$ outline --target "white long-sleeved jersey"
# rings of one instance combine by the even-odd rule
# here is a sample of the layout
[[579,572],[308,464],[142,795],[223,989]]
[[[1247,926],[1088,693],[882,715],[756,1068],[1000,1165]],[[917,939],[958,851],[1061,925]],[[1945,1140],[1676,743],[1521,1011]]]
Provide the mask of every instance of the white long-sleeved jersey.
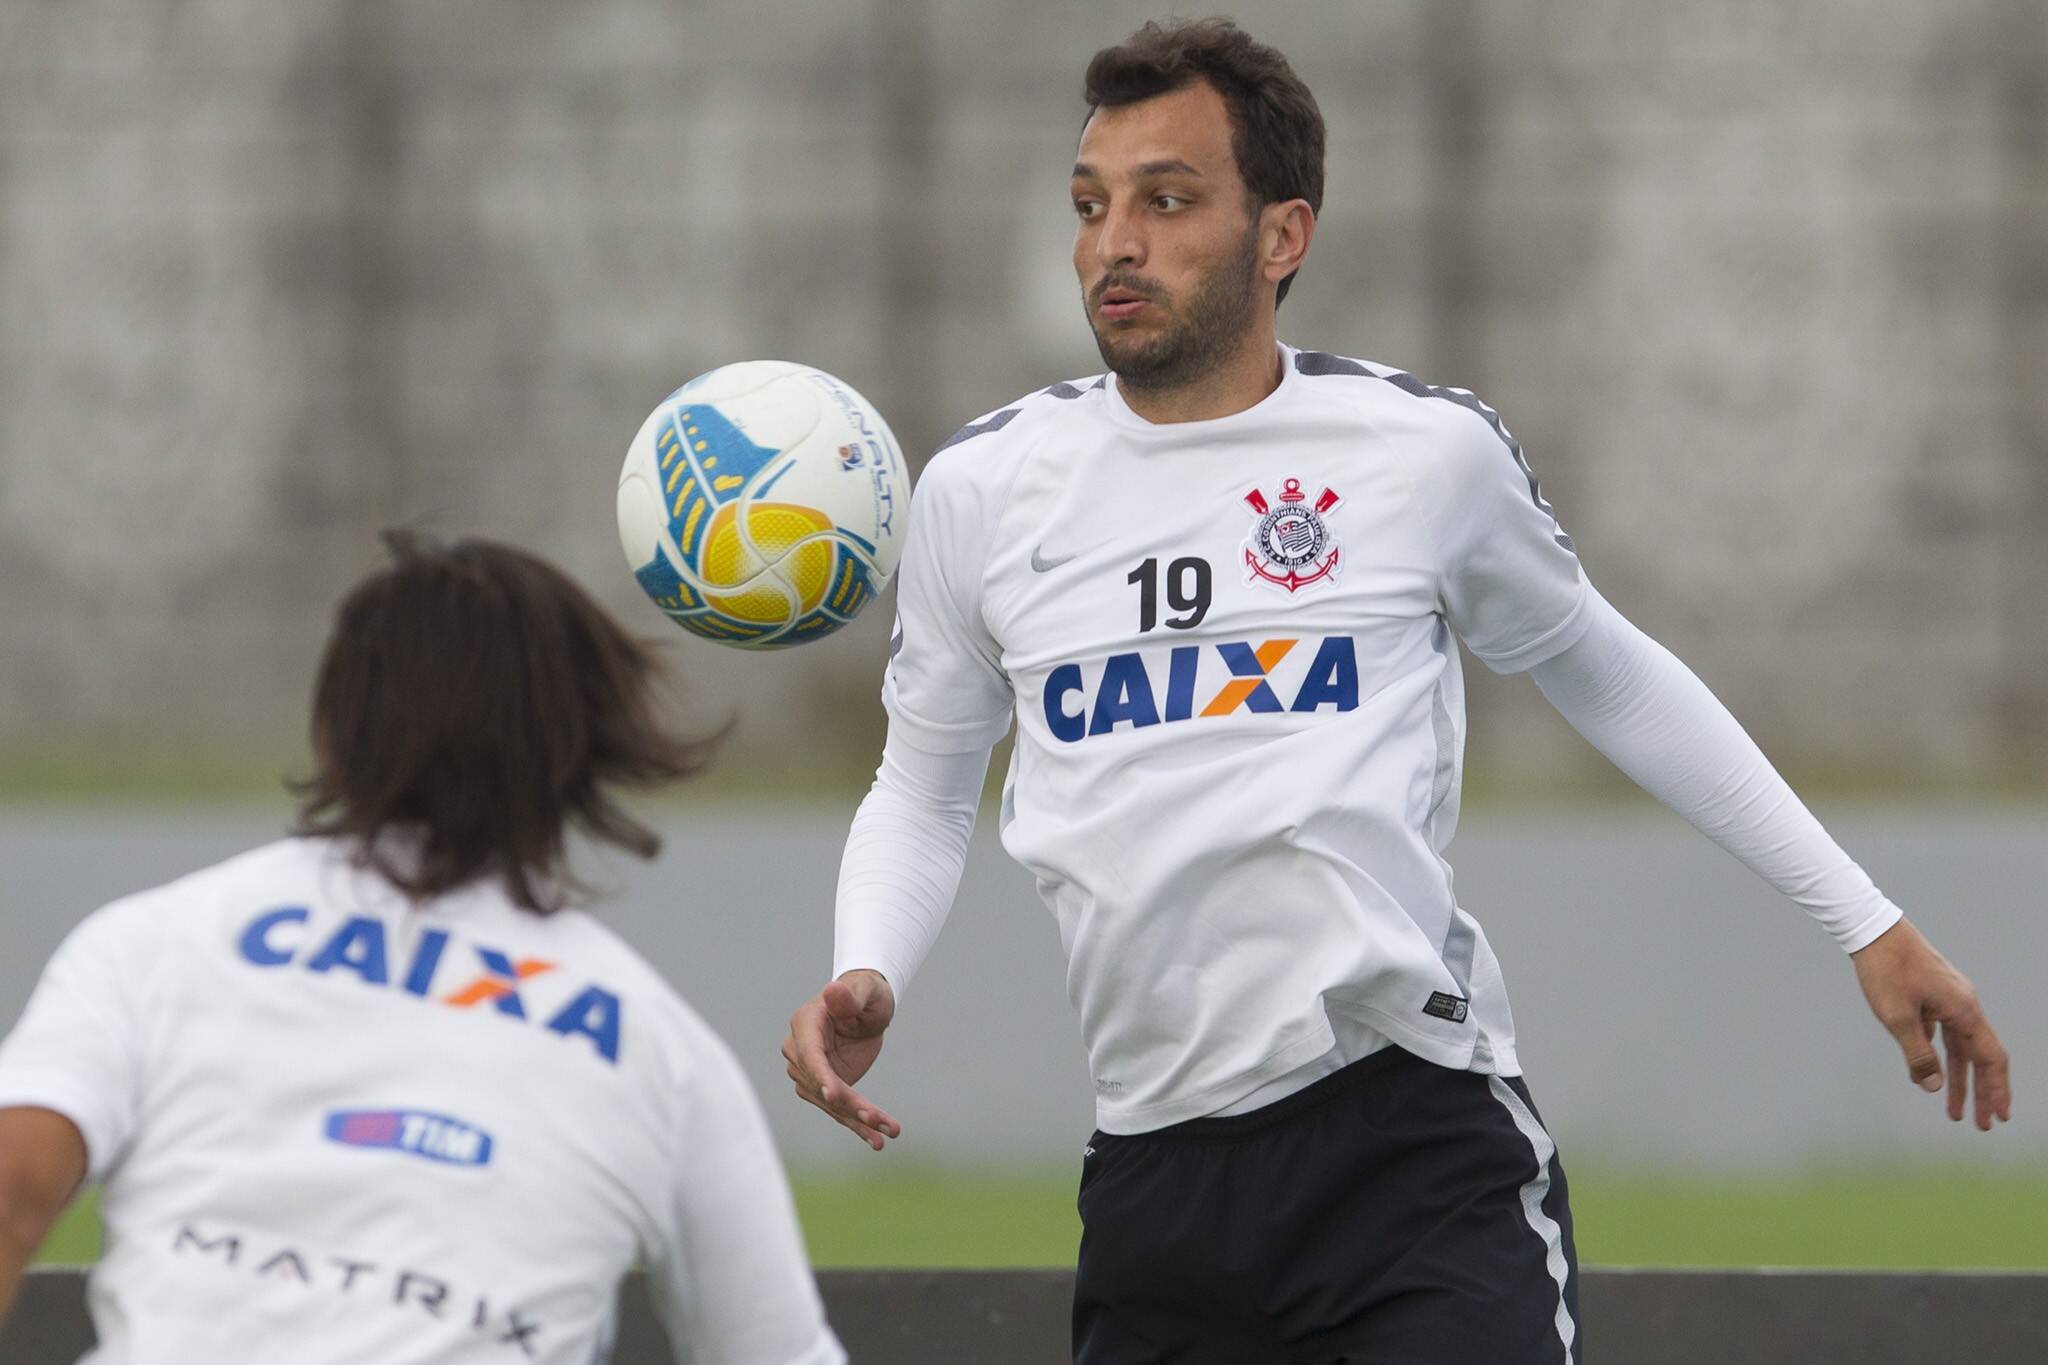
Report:
[[[969,425],[927,469],[914,504],[885,696],[893,740],[923,755],[981,755],[1016,719],[1017,741],[1002,808],[1005,846],[1033,872],[1059,923],[1106,1131],[1136,1132],[1227,1109],[1388,1040],[1442,1065],[1514,1074],[1513,1026],[1498,965],[1476,921],[1456,905],[1445,849],[1456,826],[1464,718],[1455,634],[1503,673],[1542,665],[1576,645],[1600,607],[1518,448],[1492,411],[1463,391],[1432,388],[1397,370],[1285,349],[1280,386],[1253,408],[1217,420],[1156,426],[1133,413],[1108,379],[1058,385]],[[873,966],[900,986],[916,968],[936,917],[906,917],[871,860],[850,846],[834,970]],[[1860,946],[1898,916],[1862,877],[1857,894],[1810,907],[1848,948]]]
[[806,1261],[786,1181],[758,1105],[728,1048],[643,960],[595,919],[574,909],[543,917],[519,909],[488,879],[416,907],[338,841],[302,839],[275,843],[95,912],[66,939],[0,1052],[0,1105],[45,1107],[70,1117],[85,1139],[107,1239],[87,1292],[99,1339],[91,1365],[168,1365],[229,1360],[580,1365],[609,1356],[619,1280],[641,1262],[679,1358],[693,1365],[842,1365]]

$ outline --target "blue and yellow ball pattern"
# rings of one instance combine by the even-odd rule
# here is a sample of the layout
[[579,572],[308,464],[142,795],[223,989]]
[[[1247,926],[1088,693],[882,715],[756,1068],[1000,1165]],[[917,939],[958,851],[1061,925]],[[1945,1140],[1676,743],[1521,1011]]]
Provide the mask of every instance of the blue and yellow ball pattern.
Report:
[[846,625],[887,583],[897,562],[908,509],[908,483],[899,449],[878,414],[851,388],[821,371],[779,362],[746,362],[702,375],[669,396],[641,426],[620,475],[618,511],[622,542],[638,583],[655,605],[680,627],[707,639],[744,648],[780,647],[822,637]]

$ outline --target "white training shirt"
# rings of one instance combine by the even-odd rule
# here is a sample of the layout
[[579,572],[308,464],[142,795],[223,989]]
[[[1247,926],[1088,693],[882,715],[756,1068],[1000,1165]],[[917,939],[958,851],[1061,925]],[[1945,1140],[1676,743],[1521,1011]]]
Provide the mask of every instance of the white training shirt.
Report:
[[1059,385],[970,425],[923,473],[898,590],[901,633],[883,690],[892,722],[914,746],[939,754],[989,746],[1016,718],[1017,741],[1003,804],[1004,844],[1032,872],[1058,921],[1106,1131],[1142,1131],[1214,1111],[1331,1050],[1336,1012],[1445,1067],[1516,1073],[1512,1025],[1496,962],[1475,920],[1457,909],[1442,851],[1455,831],[1464,725],[1462,682],[1452,629],[1492,668],[1525,670],[1574,642],[1588,592],[1578,561],[1513,444],[1477,400],[1375,365],[1283,348],[1280,385],[1254,407],[1216,420],[1154,425],[1133,412],[1106,379]]
[[520,910],[489,880],[417,907],[329,840],[282,841],[97,911],[65,940],[0,1054],[0,1106],[46,1106],[76,1123],[103,1191],[104,1257],[91,1273],[88,1298],[100,1340],[92,1365],[169,1365],[242,1360],[394,1365],[583,1365],[608,1358],[619,1281],[640,1261],[679,1358],[694,1365],[836,1365],[845,1358],[825,1323],[783,1175],[758,1105],[729,1050],[650,967],[595,919],[572,909],[545,918]]
[[[1062,383],[971,424],[928,467],[914,502],[885,697],[892,751],[856,823],[841,881],[835,972],[872,966],[902,989],[936,932],[965,841],[960,799],[1015,712],[1018,735],[1002,809],[1004,843],[1033,873],[1058,920],[1106,1132],[1135,1132],[1264,1103],[1390,1041],[1445,1066],[1515,1075],[1512,1022],[1497,962],[1475,920],[1456,905],[1444,852],[1455,828],[1465,715],[1453,630],[1496,671],[1534,669],[1569,652],[1597,620],[1612,620],[1596,655],[1554,681],[1552,698],[1639,779],[1814,912],[1853,951],[1898,916],[1817,825],[1704,687],[1597,599],[1512,437],[1478,400],[1381,366],[1283,348],[1280,386],[1255,407],[1214,421],[1151,425],[1104,379]],[[1638,670],[1617,696],[1605,680]]]

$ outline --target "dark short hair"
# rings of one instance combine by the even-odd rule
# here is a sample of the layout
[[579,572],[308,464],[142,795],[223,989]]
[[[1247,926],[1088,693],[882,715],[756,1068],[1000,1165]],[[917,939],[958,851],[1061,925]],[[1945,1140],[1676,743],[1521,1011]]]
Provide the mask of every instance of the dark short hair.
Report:
[[362,580],[342,601],[318,671],[311,719],[317,770],[295,788],[302,799],[299,833],[355,838],[367,863],[416,900],[431,898],[485,875],[498,876],[514,903],[542,915],[560,908],[563,889],[578,889],[562,868],[568,825],[645,857],[659,850],[659,838],[616,805],[609,786],[648,786],[688,775],[702,767],[716,738],[682,738],[662,728],[655,689],[662,670],[651,646],[631,636],[565,574],[533,554],[481,539],[434,545],[411,533],[385,533],[394,563]]
[[[1099,50],[1087,65],[1083,96],[1091,110],[1135,104],[1204,80],[1219,92],[1231,118],[1233,155],[1254,207],[1301,198],[1319,215],[1324,189],[1325,125],[1313,95],[1278,50],[1258,42],[1225,17],[1191,21],[1149,22],[1120,44]],[[1279,283],[1277,298],[1285,300],[1293,274]]]

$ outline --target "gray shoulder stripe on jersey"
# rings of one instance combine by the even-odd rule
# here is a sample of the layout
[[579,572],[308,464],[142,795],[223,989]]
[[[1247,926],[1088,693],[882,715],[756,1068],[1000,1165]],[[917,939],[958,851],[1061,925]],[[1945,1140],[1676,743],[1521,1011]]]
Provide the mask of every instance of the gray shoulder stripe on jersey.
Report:
[[955,433],[939,446],[935,452],[944,450],[977,436],[1002,429],[1020,413],[1020,408],[1013,407],[999,411],[979,422],[968,424]]
[[[1444,662],[1432,695],[1432,727],[1437,749],[1437,760],[1425,824],[1434,837],[1436,817],[1450,796],[1455,785],[1457,758],[1457,732],[1447,703],[1445,679],[1451,675],[1455,650],[1449,624],[1440,613],[1435,619],[1431,642],[1433,649]],[[1467,983],[1467,979],[1460,977],[1461,994]]]
[[[965,426],[938,447],[940,451],[978,435],[999,430],[1016,417],[1021,410],[1021,405],[996,412],[982,421]],[[1106,374],[1085,390],[1069,382],[1062,381],[1043,390],[1037,395],[1069,400],[1080,398],[1086,392],[1102,388],[1107,378]]]
[[1309,351],[1296,353],[1295,366],[1298,372],[1308,375],[1330,375],[1334,374],[1371,377],[1371,372],[1364,366],[1355,361],[1328,353]]
[[1534,504],[1553,521],[1554,540],[1568,551],[1577,552],[1574,543],[1562,527],[1551,504],[1541,494],[1539,483],[1521,447],[1494,410],[1467,390],[1430,385],[1405,372],[1395,371],[1384,375],[1378,374],[1356,361],[1326,353],[1303,351],[1296,354],[1296,369],[1306,375],[1345,375],[1380,379],[1418,398],[1446,400],[1481,415],[1504,444],[1527,480]]

